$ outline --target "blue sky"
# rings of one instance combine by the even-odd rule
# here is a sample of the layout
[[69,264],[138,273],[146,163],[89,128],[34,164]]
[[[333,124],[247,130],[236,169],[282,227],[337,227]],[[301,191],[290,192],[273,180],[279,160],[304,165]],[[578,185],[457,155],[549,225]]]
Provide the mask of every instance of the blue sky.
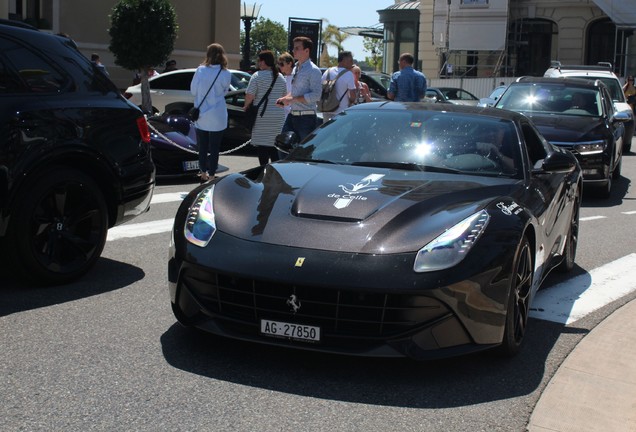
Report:
[[[369,0],[361,1],[339,0],[255,0],[256,3],[262,5],[259,16],[281,23],[287,29],[289,18],[326,19],[332,24],[339,27],[370,26],[379,23],[379,16],[377,10],[383,9],[395,3],[393,0]],[[363,51],[363,38],[359,36],[350,36],[344,43],[344,48],[351,51],[357,60],[362,60],[371,54]],[[335,47],[329,47],[329,54],[334,57],[336,53]],[[327,24],[323,23],[323,29]]]

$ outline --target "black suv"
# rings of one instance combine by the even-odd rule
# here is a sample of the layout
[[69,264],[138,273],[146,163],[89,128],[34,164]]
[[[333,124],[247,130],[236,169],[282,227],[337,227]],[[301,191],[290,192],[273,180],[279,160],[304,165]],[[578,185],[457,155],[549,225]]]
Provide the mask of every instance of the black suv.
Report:
[[570,150],[578,159],[582,169],[584,183],[595,187],[602,197],[609,197],[613,179],[619,178],[621,173],[623,141],[625,125],[631,118],[626,112],[616,112],[610,92],[602,81],[571,78],[542,78],[522,77],[510,85],[496,103],[495,107],[520,112],[530,117],[543,136],[554,145]]
[[148,126],[142,112],[126,100],[111,81],[80,53],[71,39],[50,35],[11,21],[0,20],[0,238],[3,242],[3,256],[9,258],[16,269],[32,281],[50,284],[66,283],[84,274],[98,259],[104,247],[108,228],[124,222],[148,210],[155,183],[155,168],[150,155]]

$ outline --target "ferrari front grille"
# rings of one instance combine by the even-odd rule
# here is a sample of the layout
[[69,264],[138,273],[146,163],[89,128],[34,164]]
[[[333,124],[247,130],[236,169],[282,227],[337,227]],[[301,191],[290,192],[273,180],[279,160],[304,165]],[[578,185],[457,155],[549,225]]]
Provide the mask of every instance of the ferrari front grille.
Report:
[[342,288],[338,289],[294,284],[290,284],[238,277],[191,268],[183,273],[181,281],[200,304],[208,315],[245,324],[257,325],[263,319],[291,322],[320,326],[325,335],[336,337],[353,337],[384,338],[401,334],[435,321],[449,314],[449,310],[438,300],[424,295],[368,292]]

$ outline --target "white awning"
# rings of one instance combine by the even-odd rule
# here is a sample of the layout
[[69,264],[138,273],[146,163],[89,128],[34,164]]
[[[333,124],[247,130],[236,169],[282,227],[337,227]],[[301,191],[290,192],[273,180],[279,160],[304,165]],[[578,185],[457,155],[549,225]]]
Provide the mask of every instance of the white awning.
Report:
[[634,0],[594,0],[594,3],[607,15],[608,15],[615,25],[619,28],[636,28],[636,5]]
[[383,33],[384,29],[382,24],[377,24],[376,26],[364,27],[340,27],[339,30],[344,33],[352,35],[359,36],[375,38],[383,38]]

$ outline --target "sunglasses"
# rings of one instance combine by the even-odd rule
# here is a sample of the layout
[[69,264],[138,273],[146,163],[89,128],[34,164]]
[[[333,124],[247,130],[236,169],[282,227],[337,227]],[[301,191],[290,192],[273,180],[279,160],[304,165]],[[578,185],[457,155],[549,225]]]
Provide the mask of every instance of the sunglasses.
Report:
[[278,65],[279,67],[283,67],[287,64],[284,62],[279,62]]

